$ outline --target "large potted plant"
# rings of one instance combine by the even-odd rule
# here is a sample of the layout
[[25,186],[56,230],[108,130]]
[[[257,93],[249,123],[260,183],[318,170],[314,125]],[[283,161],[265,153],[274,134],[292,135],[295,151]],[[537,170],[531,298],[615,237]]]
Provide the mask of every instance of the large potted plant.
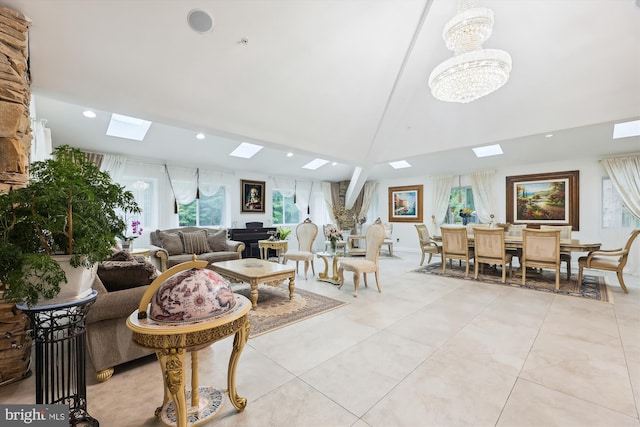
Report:
[[5,290],[4,299],[10,302],[24,302],[31,307],[43,299],[50,299],[59,295],[62,289],[68,286],[73,272],[89,268],[89,273],[81,273],[90,288],[97,263],[109,257],[116,242],[115,237],[123,234],[127,226],[122,218],[126,213],[139,213],[139,208],[132,193],[113,181],[108,173],[102,171],[78,149],[65,145],[55,148],[51,159],[32,163],[30,170],[30,180],[27,186],[0,195],[0,281]]

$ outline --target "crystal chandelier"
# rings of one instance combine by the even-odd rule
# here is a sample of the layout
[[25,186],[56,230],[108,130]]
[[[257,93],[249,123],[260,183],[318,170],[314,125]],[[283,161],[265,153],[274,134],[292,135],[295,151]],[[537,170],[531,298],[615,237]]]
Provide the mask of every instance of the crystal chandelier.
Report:
[[478,6],[477,0],[458,0],[458,14],[446,23],[443,30],[443,35],[447,48],[454,51],[455,56],[439,64],[432,72],[429,78],[429,83],[433,96],[442,101],[451,102],[468,103],[491,93],[503,86],[508,80],[512,64],[510,55],[505,51],[494,49],[483,49],[482,44],[491,36],[494,20],[493,10]]

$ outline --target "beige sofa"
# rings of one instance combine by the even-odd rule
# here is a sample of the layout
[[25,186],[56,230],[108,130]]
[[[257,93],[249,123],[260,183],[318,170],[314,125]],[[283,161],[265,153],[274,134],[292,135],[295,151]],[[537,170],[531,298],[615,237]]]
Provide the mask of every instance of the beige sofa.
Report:
[[158,270],[163,272],[175,265],[192,260],[194,253],[198,260],[206,260],[210,264],[214,262],[240,259],[245,246],[243,242],[228,240],[226,229],[217,229],[201,227],[184,227],[175,229],[157,230],[150,233],[150,258]]

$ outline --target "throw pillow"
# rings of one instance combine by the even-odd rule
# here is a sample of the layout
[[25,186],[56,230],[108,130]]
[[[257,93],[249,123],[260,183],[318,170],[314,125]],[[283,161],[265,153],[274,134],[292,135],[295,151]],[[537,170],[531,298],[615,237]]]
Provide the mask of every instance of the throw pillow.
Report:
[[156,232],[161,242],[163,248],[167,251],[169,255],[179,255],[184,253],[184,250],[181,238],[178,234],[165,232],[158,230]]
[[112,255],[110,259],[112,261],[133,261],[134,259],[130,252],[122,250],[114,250]]
[[201,254],[209,251],[209,246],[207,240],[207,230],[200,230],[193,232],[179,232],[183,245],[184,249],[184,253],[189,254]]
[[227,237],[227,233],[226,229],[221,229],[217,230],[209,230],[207,239],[209,247],[212,252],[227,251],[227,242],[226,244]]

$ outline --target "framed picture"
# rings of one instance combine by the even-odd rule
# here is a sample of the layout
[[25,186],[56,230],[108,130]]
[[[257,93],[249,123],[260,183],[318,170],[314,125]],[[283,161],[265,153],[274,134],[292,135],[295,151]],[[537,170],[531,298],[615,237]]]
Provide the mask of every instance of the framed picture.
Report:
[[389,211],[388,216],[390,222],[423,222],[423,185],[417,185],[415,186],[389,187],[388,192]]
[[565,172],[548,173],[514,176],[506,177],[506,221],[515,224],[526,224],[533,228],[543,225],[571,225],[574,231],[579,231],[579,171],[567,171]]
[[241,201],[241,213],[265,213],[265,181],[255,181],[241,180],[241,190],[242,194]]

